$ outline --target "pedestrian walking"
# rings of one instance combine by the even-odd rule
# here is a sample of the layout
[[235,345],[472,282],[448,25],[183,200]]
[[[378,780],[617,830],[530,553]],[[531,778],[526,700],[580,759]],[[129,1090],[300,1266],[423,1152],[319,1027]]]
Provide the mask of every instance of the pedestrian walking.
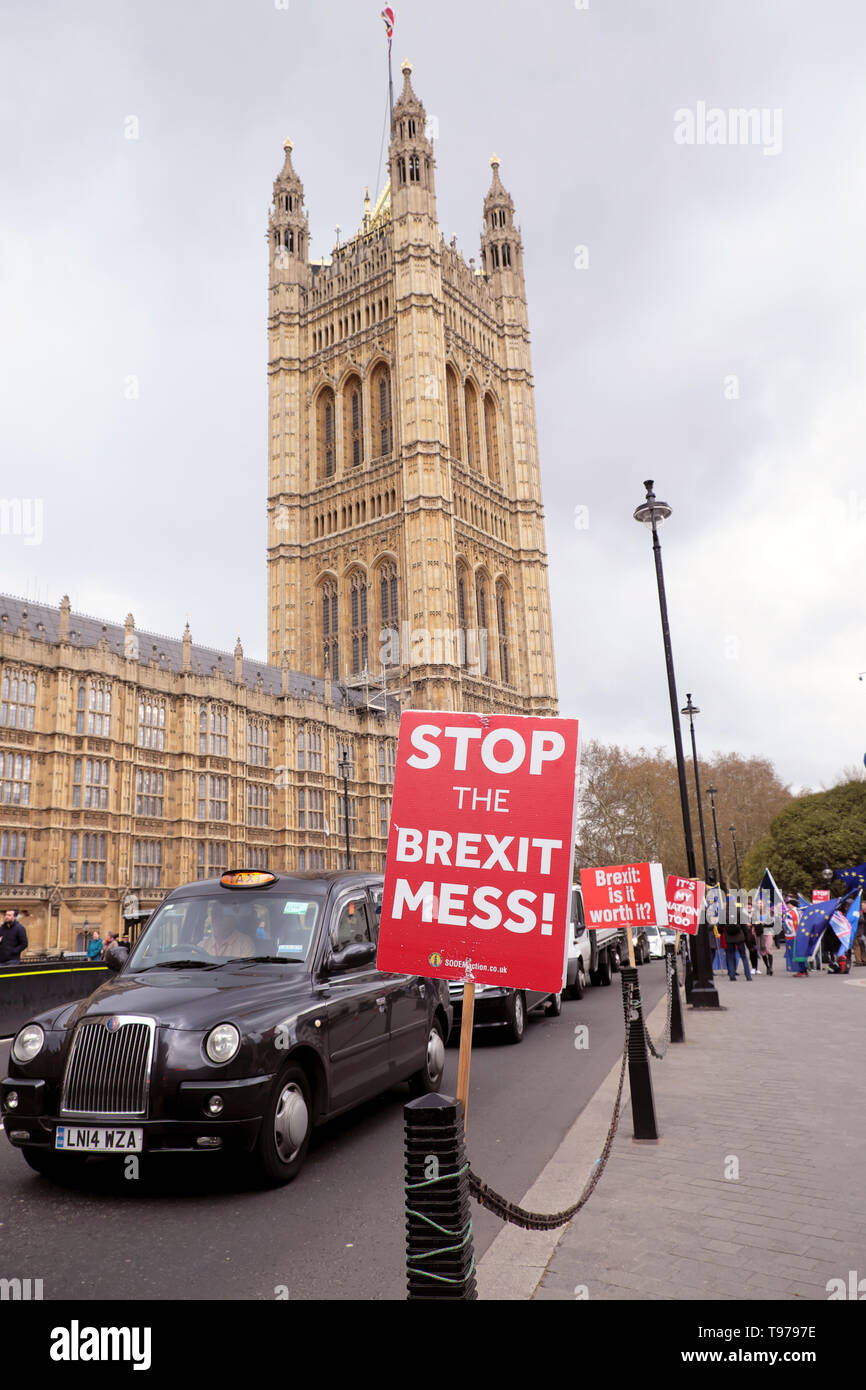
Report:
[[101,958],[103,946],[98,930],[94,930],[91,935],[86,947],[86,953],[88,960],[97,961]]
[[752,916],[752,923],[761,957],[764,962],[765,971],[768,976],[773,975],[773,959],[775,946],[773,929],[774,923],[769,904],[759,897],[754,902]]
[[740,913],[741,924],[743,929],[745,945],[750,959],[753,974],[759,975],[759,947],[755,929],[752,924],[750,906],[738,902]]
[[853,944],[853,964],[857,966],[866,965],[866,902],[861,909]]
[[22,923],[18,919],[17,912],[13,909],[7,909],[0,924],[0,964],[17,963],[22,953],[28,947],[28,940],[26,931]]
[[752,975],[746,941],[745,927],[747,923],[742,920],[745,912],[734,893],[728,893],[727,898],[727,918],[725,926],[726,958],[729,977],[733,982],[737,977],[738,957],[742,957],[745,977],[747,981],[752,981]]

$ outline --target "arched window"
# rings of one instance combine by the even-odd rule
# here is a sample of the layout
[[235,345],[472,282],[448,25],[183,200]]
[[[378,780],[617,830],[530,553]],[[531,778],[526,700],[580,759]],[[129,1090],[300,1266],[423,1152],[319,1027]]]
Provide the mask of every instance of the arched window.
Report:
[[487,459],[489,476],[496,481],[500,481],[500,462],[499,439],[496,404],[493,397],[488,392],[484,400],[484,412]]
[[486,577],[480,572],[476,580],[476,602],[477,624],[480,631],[487,631],[487,616],[488,594]]
[[401,155],[397,159],[398,182],[403,185],[406,181],[406,164],[405,157]]
[[380,611],[382,627],[396,627],[399,621],[397,568],[393,562],[387,562],[381,566],[379,572],[380,594]]
[[319,478],[328,478],[335,474],[335,402],[333,390],[326,388],[320,392],[317,403],[318,467]]
[[449,450],[452,458],[462,459],[458,380],[453,370],[450,366],[446,368],[446,387],[449,439]]
[[466,435],[467,445],[466,460],[470,467],[479,470],[481,462],[478,409],[478,395],[473,383],[467,379],[465,387]]
[[376,370],[373,379],[373,407],[375,416],[373,436],[373,446],[377,458],[386,457],[393,451],[393,432],[391,386],[390,372],[386,366],[380,365]]
[[344,422],[343,429],[347,467],[357,467],[363,462],[364,456],[363,431],[363,408],[361,380],[353,375],[346,384],[343,391],[344,407]]
[[457,568],[457,605],[458,647],[457,658],[458,664],[462,667],[467,664],[467,652],[468,648],[467,635],[468,626],[467,605],[467,596],[469,580],[467,570],[462,565]]
[[420,183],[420,170],[419,159],[417,155],[413,154],[409,158],[409,182]]
[[199,753],[224,757],[228,756],[228,713],[224,707],[216,705],[204,705],[200,708],[199,731]]
[[496,588],[496,608],[499,650],[499,659],[500,679],[506,686],[511,684],[509,641],[508,632],[507,593],[505,585],[500,582]]
[[0,694],[0,726],[32,730],[34,725],[36,698],[36,678],[27,671],[6,668],[3,672]]
[[368,668],[368,587],[366,574],[356,569],[351,575],[350,584],[351,633],[352,653],[352,674],[359,674]]
[[338,623],[338,597],[336,580],[327,580],[321,586],[323,665],[325,677],[338,678],[339,674]]
[[387,666],[398,665],[400,659],[399,608],[397,570],[395,563],[390,561],[381,565],[378,572],[380,629],[379,635],[380,647],[380,660]]

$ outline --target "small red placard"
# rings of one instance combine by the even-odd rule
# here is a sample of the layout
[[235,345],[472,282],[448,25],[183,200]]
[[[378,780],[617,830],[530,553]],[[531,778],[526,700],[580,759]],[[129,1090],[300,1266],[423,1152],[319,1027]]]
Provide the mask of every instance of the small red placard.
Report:
[[667,912],[664,882],[660,863],[641,863],[584,869],[580,871],[582,893],[587,927],[591,929],[614,926],[642,927],[652,925],[667,926]]

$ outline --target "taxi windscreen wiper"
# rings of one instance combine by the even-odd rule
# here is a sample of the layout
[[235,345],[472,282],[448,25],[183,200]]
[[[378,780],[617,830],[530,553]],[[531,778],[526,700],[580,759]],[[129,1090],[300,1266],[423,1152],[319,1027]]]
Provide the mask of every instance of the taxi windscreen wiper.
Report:
[[221,967],[226,961],[204,961],[200,959],[177,960],[159,961],[152,965],[146,965],[135,968],[141,970],[167,968],[165,969],[180,968],[192,968],[213,969]]
[[234,963],[249,965],[260,963],[303,963],[305,956],[291,956],[282,954],[280,955],[268,955],[245,957],[229,958]]

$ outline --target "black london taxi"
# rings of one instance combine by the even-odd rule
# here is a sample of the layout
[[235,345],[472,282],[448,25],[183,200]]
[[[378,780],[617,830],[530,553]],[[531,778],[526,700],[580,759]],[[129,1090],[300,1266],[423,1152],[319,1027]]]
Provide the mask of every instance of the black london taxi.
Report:
[[12,1045],[8,1076],[0,1084],[0,1111],[8,1138],[37,1172],[62,1179],[92,1156],[233,1150],[244,1155],[261,1182],[277,1186],[294,1178],[304,1162],[313,1126],[405,1080],[415,1095],[435,1090],[441,1081],[453,1011],[444,981],[377,972],[375,961],[383,879],[363,873],[293,874],[232,870],[215,879],[178,886],[161,903],[126,960],[114,960],[116,975],[85,1000],[47,1011],[19,1030]]

